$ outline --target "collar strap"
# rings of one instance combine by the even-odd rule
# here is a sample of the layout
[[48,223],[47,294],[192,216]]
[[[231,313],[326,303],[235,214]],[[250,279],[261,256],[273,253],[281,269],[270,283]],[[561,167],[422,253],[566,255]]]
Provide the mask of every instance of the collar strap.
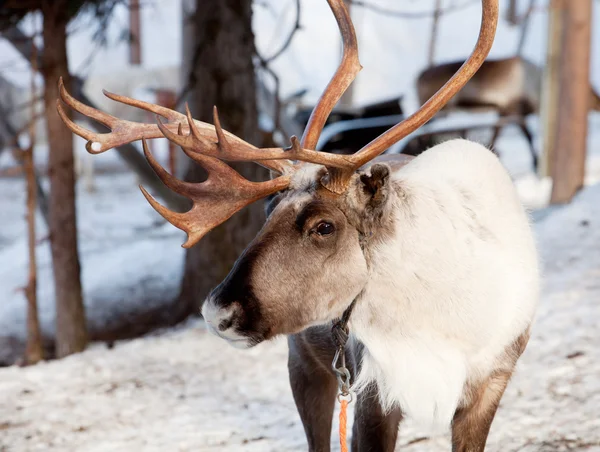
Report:
[[341,317],[337,319],[332,322],[332,335],[336,348],[341,349],[345,348],[347,342],[349,338],[349,330],[348,325],[349,319],[355,305],[360,295],[360,293],[351,303],[346,309],[343,313]]

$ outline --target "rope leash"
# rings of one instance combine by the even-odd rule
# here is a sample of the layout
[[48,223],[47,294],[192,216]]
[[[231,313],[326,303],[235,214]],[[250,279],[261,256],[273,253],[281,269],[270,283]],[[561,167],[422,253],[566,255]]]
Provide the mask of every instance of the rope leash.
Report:
[[[345,361],[345,348],[349,338],[349,330],[348,323],[352,312],[358,299],[361,297],[363,292],[361,291],[346,309],[340,318],[333,321],[331,330],[333,341],[336,347],[336,352],[332,364],[332,368],[338,380],[338,394],[337,398],[340,403],[339,424],[339,436],[341,452],[348,452],[347,437],[347,410],[348,406],[353,400],[353,394],[351,391],[351,376]],[[360,245],[363,253],[367,240],[370,236],[366,236],[360,233]]]
[[353,395],[351,392],[351,374],[346,366],[345,355],[345,349],[349,336],[349,332],[348,323],[350,315],[356,302],[355,298],[345,311],[340,319],[333,322],[332,329],[332,334],[333,340],[337,348],[332,364],[332,368],[337,377],[339,393],[337,398],[340,403],[339,424],[339,435],[341,452],[348,452],[347,439],[347,409],[349,404],[353,399]]
[[348,452],[347,441],[347,409],[349,401],[343,398],[340,402],[341,405],[339,417],[339,433],[341,452]]

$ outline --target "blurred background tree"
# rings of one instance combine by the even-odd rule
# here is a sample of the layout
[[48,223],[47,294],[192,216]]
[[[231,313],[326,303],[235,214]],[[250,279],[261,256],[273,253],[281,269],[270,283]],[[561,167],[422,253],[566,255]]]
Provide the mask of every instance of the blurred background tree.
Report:
[[[198,120],[213,123],[212,110],[214,105],[218,106],[220,119],[225,129],[255,145],[262,146],[262,137],[259,130],[256,97],[256,86],[253,59],[255,52],[254,35],[252,29],[252,0],[204,0],[196,2],[195,11],[190,18],[193,22],[193,45],[188,47],[192,54],[183,56],[189,61],[189,71],[187,75],[188,99],[192,113]],[[185,267],[180,296],[180,309],[187,313],[197,311],[208,292],[226,276],[235,260],[255,235],[264,221],[264,213],[261,203],[254,203],[211,232],[197,245],[186,252]],[[254,181],[263,180],[268,173],[256,164],[238,164],[231,165],[246,178]],[[204,170],[197,165],[191,164],[185,178],[190,181],[198,181],[205,177]]]
[[[62,357],[84,350],[88,340],[81,282],[76,223],[75,192],[75,182],[72,133],[64,126],[55,108],[58,97],[58,82],[60,77],[64,78],[66,86],[70,86],[67,46],[67,26],[81,11],[91,8],[95,10],[101,22],[108,19],[113,7],[119,2],[114,0],[101,1],[69,0],[9,0],[0,7],[0,23],[3,30],[15,25],[27,14],[40,11],[43,19],[43,39],[44,47],[39,59],[39,69],[44,79],[44,90],[45,120],[47,131],[49,152],[48,171],[50,184],[48,225],[54,276],[56,314],[56,336],[55,347],[57,356]],[[35,45],[32,39],[31,46]]]

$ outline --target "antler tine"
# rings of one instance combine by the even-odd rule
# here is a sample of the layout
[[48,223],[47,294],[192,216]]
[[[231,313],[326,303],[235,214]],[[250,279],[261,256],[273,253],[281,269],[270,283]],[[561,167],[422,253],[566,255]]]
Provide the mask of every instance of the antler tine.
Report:
[[[69,94],[64,85],[64,80],[60,76],[58,85],[59,89],[59,94],[61,99],[74,110],[100,123],[109,128],[115,127],[120,120],[117,118],[111,115],[84,104],[73,97]],[[65,114],[64,109],[61,113]]]
[[491,50],[495,35],[498,21],[498,0],[482,0],[482,19],[478,41],[470,57],[447,83],[436,93],[415,113],[366,145],[351,157],[357,169],[382,153],[392,145],[420,127],[432,118],[470,79],[476,73]]
[[[216,137],[217,142],[208,141],[202,131],[195,129],[195,124],[189,115],[189,125],[190,133],[186,135],[179,135],[173,132],[157,117],[157,125],[166,138],[183,148],[188,153],[196,153],[228,161],[250,161],[255,162],[282,174],[288,174],[293,168],[289,160],[297,160],[345,169],[352,169],[352,164],[348,157],[344,156],[324,153],[301,148],[298,144],[286,149],[278,148],[257,148],[239,139],[230,140],[231,134],[226,133],[221,126],[216,107],[214,111],[214,126],[213,133]],[[292,143],[296,143],[297,139],[292,136]]]
[[114,101],[140,109],[159,115],[174,123],[181,122],[185,122],[186,116],[183,114],[174,110],[155,104],[113,93],[103,89],[102,91],[105,96]]
[[[60,99],[57,101],[57,110],[62,120],[72,132],[87,140],[86,149],[93,154],[98,154],[115,147],[141,139],[162,138],[162,133],[155,124],[138,123],[120,119],[80,102],[68,93],[61,77],[59,84]],[[70,119],[62,105],[60,98],[68,106],[85,116],[108,127],[111,131],[106,133],[97,133],[80,126]],[[123,96],[120,96],[105,92],[107,97],[123,103],[145,109],[152,105]],[[185,120],[185,115],[166,109],[162,113],[174,119],[178,114]],[[168,128],[175,128],[178,124],[169,124]]]
[[[199,131],[195,125],[195,122],[191,114],[188,103],[185,103],[186,117],[190,133],[195,139],[209,146],[213,144],[208,140],[201,135]],[[218,132],[217,135],[218,137]]]
[[294,170],[294,165],[289,159],[294,157],[289,155],[284,154],[284,150],[280,148],[270,148],[256,149],[256,153],[249,154],[247,149],[241,148],[235,144],[231,145],[221,125],[217,107],[213,105],[213,122],[217,139],[217,156],[222,159],[236,161],[250,160],[260,162],[261,159],[268,158],[273,158],[268,164],[281,165],[282,170],[278,171],[283,174]]
[[[275,160],[281,159],[294,160],[345,169],[350,167],[350,162],[343,156],[318,152],[311,149],[303,148],[296,137],[292,136],[290,139],[291,143],[290,147],[284,149],[278,148],[268,148],[256,150],[260,153],[252,160],[256,161],[262,157]],[[221,126],[216,105],[213,109],[213,121],[215,125],[215,129],[218,139],[218,145],[220,152],[219,157],[227,159],[229,155],[233,160],[240,155],[243,159],[243,154],[238,153],[235,148],[230,145]]]
[[[91,119],[99,122],[111,130],[106,133],[97,133],[83,127],[72,121],[59,100],[57,100],[57,110],[62,120],[72,132],[87,140],[86,148],[89,153],[96,154],[102,153],[110,149],[124,144],[143,139],[150,139],[166,137],[180,146],[189,148],[201,153],[217,156],[217,136],[214,126],[193,119],[187,107],[186,115],[162,106],[116,94],[103,90],[104,94],[110,99],[120,103],[151,112],[170,121],[166,124],[159,120],[159,124],[151,124],[139,123],[120,119],[82,103],[71,96],[67,91],[61,78],[59,82],[60,96],[63,102],[78,112]],[[247,161],[255,161],[259,164],[278,173],[282,174],[292,172],[292,163],[284,161],[288,156],[278,156],[283,161],[269,161],[269,155],[265,155],[262,151],[228,132],[221,130],[221,135],[231,142],[233,146],[251,151],[254,158],[237,159]],[[177,129],[182,123],[190,132],[190,136],[180,136],[175,133]]]
[[188,212],[180,213],[171,211],[155,200],[144,188],[140,186],[142,193],[154,209],[169,222],[186,233],[188,237],[186,241],[182,246],[188,248],[194,245],[207,233],[215,227],[224,222],[237,212],[246,206],[268,195],[282,190],[288,187],[291,179],[289,175],[283,176],[264,182],[256,183],[247,180],[226,164],[215,158],[197,153],[191,152],[185,148],[186,154],[202,165],[208,173],[208,178],[202,183],[191,183],[180,181],[166,171],[155,159],[150,152],[145,139],[142,140],[144,153],[150,165],[162,181],[172,190],[190,199],[193,203],[192,207]]
[[[177,134],[169,130],[168,124],[164,124],[158,114],[156,117],[158,128],[167,139],[176,144],[186,151],[186,154],[196,153],[231,161],[250,161],[255,162],[266,168],[274,171],[280,174],[285,174],[292,171],[293,165],[287,161],[283,161],[271,160],[273,152],[282,152],[282,149],[260,149],[236,137],[233,147],[228,147],[226,152],[220,152],[221,148],[221,143],[228,143],[225,139],[225,133],[222,129],[217,133],[216,126],[212,127],[209,134],[205,134],[205,129],[200,130],[197,126],[198,122],[192,118],[189,108],[186,103],[186,117],[189,134]],[[205,135],[210,135],[218,141],[212,141]]]
[[358,56],[358,43],[351,18],[343,0],[327,0],[337,22],[343,40],[343,57],[334,75],[330,81],[312,112],[302,138],[301,143],[302,147],[308,149],[315,149],[326,121],[334,107],[362,68]]
[[177,179],[165,170],[156,160],[148,148],[146,139],[143,137],[142,142],[143,152],[149,164],[162,182],[171,190],[181,195],[189,197],[194,191],[194,184]]

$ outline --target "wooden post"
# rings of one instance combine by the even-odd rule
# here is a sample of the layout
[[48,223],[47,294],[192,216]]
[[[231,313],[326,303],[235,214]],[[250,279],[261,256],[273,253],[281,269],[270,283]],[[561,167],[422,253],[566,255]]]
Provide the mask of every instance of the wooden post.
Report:
[[563,11],[566,0],[551,0],[548,17],[548,40],[546,58],[546,63],[544,70],[541,103],[540,125],[542,129],[543,149],[538,170],[540,178],[551,177],[554,160],[559,107],[559,78],[560,56],[562,37],[562,28]]
[[140,8],[139,0],[130,0],[129,12],[130,32],[130,64],[135,65],[141,65],[141,31]]
[[551,204],[569,203],[573,197],[584,184],[586,151],[587,145],[590,86],[589,74],[590,70],[590,54],[591,34],[592,0],[566,0],[564,7],[564,30],[562,40],[560,60],[560,82],[559,109],[554,162]]

